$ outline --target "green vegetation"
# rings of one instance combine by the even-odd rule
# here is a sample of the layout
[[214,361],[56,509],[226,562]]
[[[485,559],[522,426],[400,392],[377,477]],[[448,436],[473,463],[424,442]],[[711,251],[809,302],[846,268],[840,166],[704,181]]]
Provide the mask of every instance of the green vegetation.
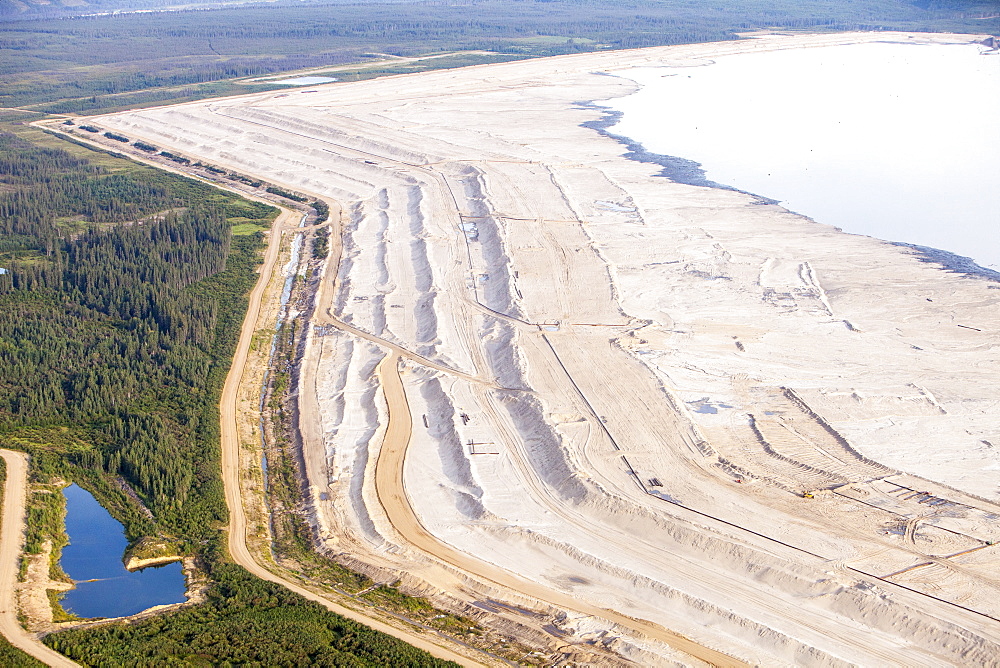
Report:
[[0,664],[6,668],[44,668],[47,665],[35,659],[12,645],[4,638],[0,635]]
[[65,596],[65,592],[52,589],[48,589],[46,592],[53,615],[52,620],[57,623],[61,622],[78,621],[82,619],[74,614],[65,610],[62,605],[62,601]]
[[[225,176],[231,180],[243,183],[252,187],[257,188],[262,186],[264,182],[232,172]],[[211,172],[219,173],[219,170],[211,168],[211,166],[204,167]]]
[[[33,105],[50,112],[89,112],[275,89],[276,83],[247,83],[236,80],[304,69],[342,68],[331,74],[345,80],[526,57],[594,50],[735,39],[737,33],[774,27],[801,30],[887,30],[1000,32],[995,3],[989,0],[771,0],[624,0],[612,3],[605,0],[450,0],[443,2],[341,2],[333,9],[327,3],[219,8],[192,13],[183,11],[99,16],[71,20],[47,18],[0,23],[0,108]],[[383,57],[374,54],[411,57],[457,52],[479,51],[419,62],[385,62],[373,68],[358,68],[357,64]]]
[[[20,576],[23,580],[28,572],[30,559],[44,553],[48,543],[48,579],[68,583],[70,579],[62,569],[60,562],[62,551],[69,543],[69,538],[65,530],[64,521],[66,513],[66,503],[62,490],[65,483],[58,481],[52,483],[47,480],[41,481],[38,475],[32,475],[31,483],[26,502],[26,540],[20,566]],[[54,621],[70,621],[78,618],[62,608],[61,601],[65,592],[54,590],[47,590]]]
[[104,136],[110,139],[124,143],[129,143],[130,141],[128,138],[122,135],[115,133],[109,131],[104,133]]
[[245,236],[257,234],[267,229],[266,227],[253,222],[243,222],[233,225],[231,231],[233,236]]
[[[329,228],[319,228],[314,234],[312,242],[312,255],[314,259],[325,259],[329,251],[329,236],[330,232]],[[312,224],[317,225],[321,225],[329,220],[329,207],[325,201],[317,200],[310,204],[316,213],[316,218]]]
[[51,541],[49,577],[55,580],[68,580],[59,563],[62,549],[70,542],[64,529],[65,501],[60,484],[44,484],[34,483],[26,501],[26,540],[24,549],[25,559],[30,555],[37,555],[43,552],[46,541]]
[[[312,73],[317,76],[328,76],[343,82],[366,80],[385,76],[414,73],[520,60],[533,57],[529,54],[472,52],[430,56],[423,58],[406,59],[333,69]],[[566,44],[566,39],[562,38],[558,40],[561,45]]]
[[177,546],[167,541],[153,537],[146,537],[131,545],[126,551],[123,560],[127,565],[130,560],[170,559],[178,557]]
[[307,202],[309,198],[282,188],[275,186],[267,186],[266,192],[297,202]]
[[[216,166],[199,162],[197,162],[193,165],[196,167],[200,167],[214,174],[224,175],[228,172],[224,169],[220,168]],[[137,148],[139,146],[138,142],[134,144]]]
[[[262,248],[261,234],[233,235],[232,223],[264,230],[276,212],[272,207],[243,199],[194,181],[69,144],[57,149],[54,137],[22,128],[35,142],[0,132],[0,264],[7,272],[0,275],[0,445],[30,451],[34,493],[29,496],[27,553],[41,553],[45,541],[53,540],[52,577],[61,577],[56,558],[66,541],[60,480],[72,479],[88,489],[125,525],[135,555],[194,554],[212,581],[207,603],[137,623],[55,633],[45,639],[50,646],[88,665],[156,666],[170,664],[273,666],[449,665],[388,636],[356,624],[278,586],[257,579],[228,562],[220,529],[225,520],[219,466],[218,401]],[[0,665],[25,665],[16,650],[0,642]],[[328,561],[324,573],[342,575],[338,582],[362,578]],[[59,606],[59,593],[49,593],[56,619],[70,619]],[[77,218],[78,230],[68,235],[56,221]]]
[[[424,598],[412,596],[405,594],[392,585],[378,585],[363,593],[360,597],[380,607],[419,622],[443,632],[460,638],[469,645],[479,645],[478,641],[485,633],[484,629],[471,619],[448,613],[443,613]],[[492,646],[494,652],[503,653],[504,648]]]
[[47,636],[45,641],[49,646],[86,665],[153,667],[168,665],[313,666],[392,666],[431,667],[457,665],[439,660],[398,640],[337,615],[277,585],[254,578],[241,568],[233,565],[218,565],[211,572],[214,583],[209,593],[207,603],[133,624],[114,624],[94,629],[67,631]]
[[329,228],[321,228],[315,232],[312,247],[312,254],[315,259],[325,259],[329,252]]
[[378,604],[407,611],[411,613],[416,613],[433,611],[433,608],[425,599],[407,596],[399,592],[394,586],[384,585],[379,585],[362,595],[362,598]]
[[[267,500],[274,542],[274,552],[282,566],[311,579],[334,585],[341,590],[353,593],[371,586],[372,582],[366,577],[352,572],[336,563],[317,554],[312,546],[312,530],[298,511],[302,496],[295,448],[290,438],[293,433],[287,393],[290,385],[297,336],[301,331],[293,320],[277,332],[271,359],[265,398],[264,426],[268,435],[265,454],[267,458]],[[302,283],[296,281],[293,287],[293,300]]]
[[159,155],[167,159],[177,163],[185,165],[190,164],[190,160],[182,156],[177,155],[167,151],[161,151]]
[[[265,225],[275,212],[271,207],[247,201],[190,180],[111,158],[104,167],[60,149],[38,146],[4,133],[0,137],[0,265],[7,271],[0,276],[0,444],[32,452],[36,475],[42,483],[59,476],[80,481],[125,524],[130,539],[162,533],[181,541],[188,551],[215,535],[225,516],[218,470],[218,393],[228,366],[262,244],[260,235],[231,236],[229,217]],[[32,526],[52,536],[49,508],[29,509]],[[56,218],[82,217],[83,233],[67,234]]]
[[321,224],[325,222],[329,219],[329,207],[326,202],[319,200],[315,200],[311,205],[316,212],[316,218],[313,222],[313,224]]

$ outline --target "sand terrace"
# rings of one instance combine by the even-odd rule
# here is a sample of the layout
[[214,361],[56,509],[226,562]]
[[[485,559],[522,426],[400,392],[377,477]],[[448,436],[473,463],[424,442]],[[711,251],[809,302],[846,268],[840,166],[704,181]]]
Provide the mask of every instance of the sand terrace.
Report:
[[946,272],[894,245],[840,232],[739,193],[675,184],[656,176],[657,166],[623,159],[624,147],[581,124],[600,119],[600,111],[579,103],[621,97],[635,85],[614,73],[636,66],[692,65],[723,53],[880,40],[970,41],[973,37],[880,34],[787,37],[552,58],[233,98],[97,117],[93,123],[190,157],[334,201],[344,210],[340,250],[325,267],[301,366],[299,401],[313,521],[328,550],[523,625],[542,628],[568,646],[611,652],[643,664],[688,663],[697,652],[663,628],[748,663],[890,665],[993,664],[1000,655],[1000,584],[997,577],[1000,499],[995,479],[1000,441],[1000,283]]

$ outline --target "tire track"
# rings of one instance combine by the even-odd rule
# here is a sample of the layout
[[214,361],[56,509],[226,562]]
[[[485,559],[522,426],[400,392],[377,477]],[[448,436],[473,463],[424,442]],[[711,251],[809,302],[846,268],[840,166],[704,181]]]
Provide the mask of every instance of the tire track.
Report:
[[225,382],[220,402],[222,469],[225,497],[230,519],[228,529],[228,549],[233,560],[259,578],[278,584],[312,601],[319,603],[331,611],[394,637],[426,651],[439,658],[456,662],[464,666],[476,666],[480,664],[435,643],[427,637],[394,627],[382,621],[336,603],[304,587],[273,572],[250,551],[247,541],[248,525],[240,483],[242,473],[239,462],[240,444],[237,419],[238,407],[238,390],[245,368],[252,338],[255,331],[264,291],[275,268],[282,235],[286,227],[297,223],[299,213],[281,208],[282,212],[273,224],[258,280],[249,296],[249,305],[242,327],[233,362]]
[[376,494],[392,525],[410,545],[451,566],[507,589],[511,589],[553,606],[600,618],[664,643],[709,665],[730,668],[742,667],[748,665],[723,653],[703,646],[683,636],[652,623],[592,605],[555,590],[533,583],[505,570],[464,554],[435,538],[422,524],[412,509],[403,484],[405,458],[412,431],[412,419],[399,367],[400,354],[393,349],[379,364],[376,370],[388,408],[388,422],[376,464],[375,475]]
[[46,664],[58,668],[78,667],[76,663],[43,644],[38,636],[27,631],[20,624],[17,611],[16,594],[20,558],[24,539],[25,507],[27,487],[28,456],[24,453],[3,449],[0,453],[6,464],[6,478],[4,486],[2,524],[0,528],[0,632],[11,644]]

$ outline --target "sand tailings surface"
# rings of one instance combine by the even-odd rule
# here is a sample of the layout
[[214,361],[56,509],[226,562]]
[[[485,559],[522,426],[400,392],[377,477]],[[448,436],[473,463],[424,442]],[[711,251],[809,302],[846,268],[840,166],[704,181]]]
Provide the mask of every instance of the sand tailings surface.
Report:
[[[965,42],[973,38],[879,33],[790,37],[553,58],[234,98],[99,117],[92,123],[188,157],[333,200],[343,205],[342,250],[325,264],[301,362],[300,406],[312,517],[327,550],[431,593],[440,592],[514,622],[543,629],[570,653],[616,654],[642,664],[740,661],[765,665],[988,665],[1000,658],[998,451],[1000,444],[1000,283],[946,271],[897,246],[836,231],[740,193],[671,183],[652,165],[624,159],[625,147],[583,125],[602,116],[589,102],[619,97],[635,88],[622,69],[661,64],[693,66],[722,53],[879,40]],[[389,426],[391,455],[379,457]]]

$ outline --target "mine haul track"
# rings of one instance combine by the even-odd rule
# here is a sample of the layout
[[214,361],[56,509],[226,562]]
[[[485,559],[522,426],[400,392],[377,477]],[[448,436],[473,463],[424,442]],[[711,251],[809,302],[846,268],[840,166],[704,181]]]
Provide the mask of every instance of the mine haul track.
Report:
[[413,546],[427,554],[462,571],[556,607],[604,619],[622,627],[636,631],[649,638],[657,640],[713,666],[736,667],[749,665],[728,655],[703,646],[683,636],[646,621],[626,616],[611,610],[588,604],[584,601],[523,579],[509,572],[463,554],[440,541],[428,532],[414,512],[403,485],[403,470],[406,453],[412,430],[412,421],[399,368],[400,355],[393,351],[383,359],[377,370],[389,410],[389,420],[377,463],[375,483],[380,501],[395,529]]
[[[607,99],[625,87],[589,74],[608,65],[585,60],[574,75],[575,57],[543,62],[528,83],[494,67],[479,81],[475,72],[399,80],[372,95],[368,83],[275,102],[265,95],[110,118],[111,127],[250,174],[269,175],[302,192],[320,191],[353,207],[340,232],[348,257],[328,260],[310,320],[319,336],[336,333],[307,368],[329,363],[311,386],[327,403],[314,402],[309,483],[320,529],[357,547],[359,560],[449,591],[456,575],[470,585],[462,595],[524,596],[537,609],[579,611],[598,624],[569,622],[583,649],[588,637],[621,638],[623,644],[655,638],[637,617],[673,627],[752,662],[808,656],[859,663],[932,665],[942,657],[985,658],[997,647],[995,578],[983,571],[994,537],[986,518],[992,506],[871,465],[827,429],[834,399],[780,392],[809,386],[814,355],[772,360],[766,346],[751,344],[746,323],[721,314],[717,299],[783,331],[756,271],[776,257],[791,268],[807,253],[810,274],[845,279],[840,258],[819,253],[829,234],[813,224],[786,236],[791,216],[737,202],[738,197],[650,181],[645,169],[618,159],[620,150],[572,134],[585,149],[529,132],[557,118],[571,134],[582,116],[548,104],[551,87],[578,77],[582,99]],[[474,426],[450,420],[463,439],[452,449],[477,468],[469,489],[484,495],[481,515],[448,506],[452,470],[436,426],[468,406]],[[539,432],[519,431],[508,407],[521,400],[543,405],[545,422],[560,433],[539,456]],[[804,300],[787,335],[793,344],[807,332],[828,333],[832,308],[859,308],[841,295],[819,315]],[[611,291],[634,305],[627,313],[653,316],[647,326],[578,286],[605,286],[604,263],[586,259],[596,247],[623,282]],[[934,542],[963,588],[936,589],[917,535]],[[738,399],[725,424],[693,415],[694,391]],[[494,366],[498,332],[510,337],[531,377]],[[439,301],[430,312],[448,321],[424,337],[417,305],[431,291]],[[903,264],[884,249],[837,237],[863,255],[882,259],[889,271]],[[882,344],[877,335],[850,330],[845,356]],[[217,148],[241,133],[260,151],[243,157]],[[333,402],[363,396],[363,409],[345,426]],[[915,513],[928,522],[908,524],[901,540],[882,530]],[[489,452],[463,452],[478,428],[495,447]],[[726,371],[749,363],[742,353],[767,366],[758,378]],[[618,197],[639,219],[594,210]],[[943,510],[971,516],[964,524],[929,521]],[[931,289],[931,272],[906,266],[917,285]],[[424,406],[439,412],[439,421],[414,430]],[[433,267],[432,288],[416,287],[412,275]],[[793,292],[798,283],[774,271],[768,282]],[[414,192],[434,219],[429,225],[412,209]],[[563,575],[595,574],[583,587],[565,584]],[[705,279],[729,278],[713,283],[712,303],[700,301]],[[477,125],[475,119],[516,118],[517,124]],[[434,406],[426,393],[444,385],[447,396]],[[939,498],[910,500],[905,490],[955,501],[946,507]],[[261,547],[247,557],[273,569]],[[789,248],[775,248],[766,234],[779,233]],[[350,386],[332,377],[354,369]],[[414,259],[425,241],[435,254]],[[814,276],[802,300],[821,288]],[[671,295],[662,309],[650,295]],[[533,548],[551,548],[536,564]],[[489,109],[473,100],[486,91]],[[568,467],[548,466],[563,454]],[[818,47],[841,38],[815,38]],[[451,91],[468,94],[452,104]]]
[[250,294],[248,310],[243,323],[232,366],[226,378],[220,406],[221,424],[222,470],[226,501],[229,512],[228,541],[229,550],[234,561],[258,577],[283,586],[306,598],[322,605],[331,611],[407,642],[440,658],[467,666],[480,664],[432,640],[425,634],[417,634],[344,606],[280,574],[280,570],[255,554],[248,546],[248,524],[241,481],[246,473],[240,465],[240,442],[237,418],[237,395],[246,366],[251,343],[257,324],[264,292],[276,265],[282,234],[297,227],[288,223],[298,221],[298,213],[283,208],[281,213],[273,224],[257,283]]
[[[404,641],[437,657],[464,666],[492,665],[496,662],[474,649],[456,642],[455,646],[465,647],[464,654],[452,649],[452,640],[433,632],[419,633],[415,625],[393,618],[399,624],[391,624],[382,619],[339,604],[332,599],[302,585],[299,580],[283,577],[281,569],[268,559],[251,550],[248,542],[249,530],[246,508],[252,502],[244,496],[241,481],[248,473],[241,465],[238,420],[238,394],[246,369],[248,355],[260,316],[262,301],[277,264],[283,235],[290,232],[305,232],[318,227],[332,227],[331,244],[336,241],[338,228],[335,222],[314,226],[300,226],[301,213],[280,206],[272,199],[264,199],[241,189],[227,186],[177,167],[152,160],[148,155],[132,152],[130,158],[157,168],[198,179],[216,187],[277,207],[280,213],[271,226],[257,281],[248,297],[248,304],[231,366],[225,380],[220,400],[220,437],[222,474],[225,498],[230,519],[227,529],[229,552],[234,561],[258,577],[280,585],[343,616]],[[20,542],[23,538],[24,495],[26,488],[26,467],[21,485],[10,470],[20,471],[19,462],[26,464],[23,453],[0,450],[0,454],[8,463],[7,491],[13,486],[15,500],[20,498],[21,519],[12,532],[5,523],[0,550],[0,569],[14,568],[9,598],[5,596],[4,582],[0,581],[0,604],[5,608],[0,614],[0,631],[15,645],[49,665],[70,667],[79,665],[47,647],[25,631],[17,621],[15,593]],[[73,141],[79,141],[104,151],[105,145],[85,137],[73,137]],[[64,135],[59,126],[38,121],[38,125]],[[4,503],[4,520],[18,509]],[[330,258],[338,257],[339,248],[330,247]],[[483,661],[469,656],[482,656]]]

